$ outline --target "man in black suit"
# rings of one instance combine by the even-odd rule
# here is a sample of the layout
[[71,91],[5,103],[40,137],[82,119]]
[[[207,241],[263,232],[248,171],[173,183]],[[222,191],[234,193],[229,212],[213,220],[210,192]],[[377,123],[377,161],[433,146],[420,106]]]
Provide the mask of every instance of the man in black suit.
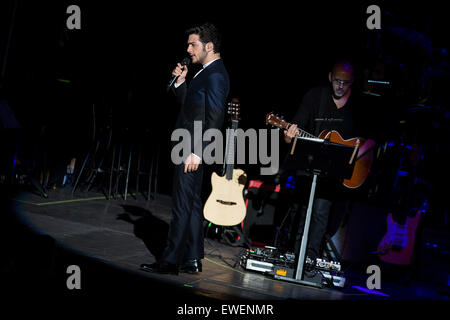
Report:
[[194,64],[202,64],[203,68],[194,76],[189,85],[185,82],[189,67],[178,64],[171,75],[178,77],[174,85],[173,90],[181,107],[176,125],[176,129],[185,129],[189,131],[191,138],[191,152],[181,164],[175,166],[172,197],[173,205],[173,213],[168,236],[167,244],[161,259],[153,264],[141,264],[141,269],[151,272],[175,274],[182,272],[197,273],[202,271],[201,260],[204,256],[203,218],[201,194],[203,172],[202,155],[197,151],[202,151],[206,145],[200,138],[194,135],[194,122],[199,121],[202,125],[202,131],[212,128],[220,129],[223,123],[225,111],[225,105],[229,90],[229,78],[220,55],[220,35],[216,27],[208,22],[204,24],[187,30],[188,38],[188,46],[187,50]]

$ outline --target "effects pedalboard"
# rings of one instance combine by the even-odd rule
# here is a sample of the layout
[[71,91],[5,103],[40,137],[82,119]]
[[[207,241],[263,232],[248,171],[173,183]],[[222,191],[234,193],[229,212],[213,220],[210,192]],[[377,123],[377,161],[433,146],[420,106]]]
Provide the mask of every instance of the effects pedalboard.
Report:
[[[247,249],[240,257],[240,265],[246,270],[250,270],[262,273],[269,276],[273,276],[277,275],[278,277],[295,278],[296,268],[295,254],[288,252],[284,253],[280,252],[276,247],[266,246],[262,249],[262,248]],[[323,285],[330,285],[342,288],[345,284],[345,279],[342,275],[340,262],[328,261],[319,258],[314,262],[307,257],[304,266],[305,272],[305,276],[313,276],[321,273],[321,276]]]

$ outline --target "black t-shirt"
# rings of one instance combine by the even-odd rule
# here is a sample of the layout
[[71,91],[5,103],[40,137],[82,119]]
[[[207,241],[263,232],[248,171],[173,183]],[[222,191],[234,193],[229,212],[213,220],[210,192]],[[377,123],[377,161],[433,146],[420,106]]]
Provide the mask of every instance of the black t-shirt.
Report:
[[354,98],[351,94],[345,105],[339,109],[337,107],[332,98],[332,88],[329,86],[320,86],[312,89],[306,93],[297,112],[292,121],[302,129],[314,135],[318,136],[325,129],[337,131],[344,139],[349,139],[357,136],[357,131],[353,113]]
[[[332,98],[332,88],[329,86],[321,86],[310,89],[304,96],[297,112],[292,121],[302,129],[313,135],[318,136],[324,130],[335,130],[345,139],[357,137],[357,128],[355,120],[354,107],[356,100],[353,96],[353,92],[344,106],[338,109]],[[343,192],[346,193],[345,187],[342,186],[342,182],[332,178],[319,178],[316,194],[316,198],[322,198],[334,201],[341,196]],[[299,179],[297,186],[297,193],[305,196],[309,195],[310,183],[309,179]],[[320,121],[325,118],[328,121]]]

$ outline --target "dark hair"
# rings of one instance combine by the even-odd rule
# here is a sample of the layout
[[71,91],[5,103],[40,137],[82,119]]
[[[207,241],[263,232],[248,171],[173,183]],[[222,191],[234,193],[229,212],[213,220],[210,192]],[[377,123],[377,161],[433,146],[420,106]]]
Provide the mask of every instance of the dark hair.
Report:
[[216,26],[211,23],[208,22],[201,25],[190,28],[186,30],[186,34],[188,35],[195,34],[199,35],[199,40],[204,44],[209,43],[207,42],[212,42],[214,46],[214,53],[220,53],[221,45],[221,36]]

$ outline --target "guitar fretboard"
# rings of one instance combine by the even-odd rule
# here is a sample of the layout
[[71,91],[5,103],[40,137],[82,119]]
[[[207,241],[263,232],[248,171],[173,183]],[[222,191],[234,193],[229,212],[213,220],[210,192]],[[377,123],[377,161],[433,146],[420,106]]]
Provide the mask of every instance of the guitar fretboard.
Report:
[[236,143],[235,145],[236,137],[236,131],[238,127],[238,121],[232,120],[232,125],[231,129],[227,130],[228,131],[228,135],[227,148],[226,147],[227,152],[225,160],[226,168],[225,175],[226,173],[226,178],[227,180],[231,180],[233,176],[234,163],[235,155],[235,149]]
[[[298,127],[299,133],[298,137],[301,138],[305,138],[318,139],[320,139],[315,136],[299,128]],[[290,123],[288,127],[292,126],[291,125]]]
[[[266,123],[274,126],[279,128],[288,130],[292,125],[292,124],[279,117],[272,113],[271,113],[267,115],[266,119]],[[323,140],[309,133],[298,127],[299,133],[298,138],[305,138],[315,140],[319,140],[323,141]]]

